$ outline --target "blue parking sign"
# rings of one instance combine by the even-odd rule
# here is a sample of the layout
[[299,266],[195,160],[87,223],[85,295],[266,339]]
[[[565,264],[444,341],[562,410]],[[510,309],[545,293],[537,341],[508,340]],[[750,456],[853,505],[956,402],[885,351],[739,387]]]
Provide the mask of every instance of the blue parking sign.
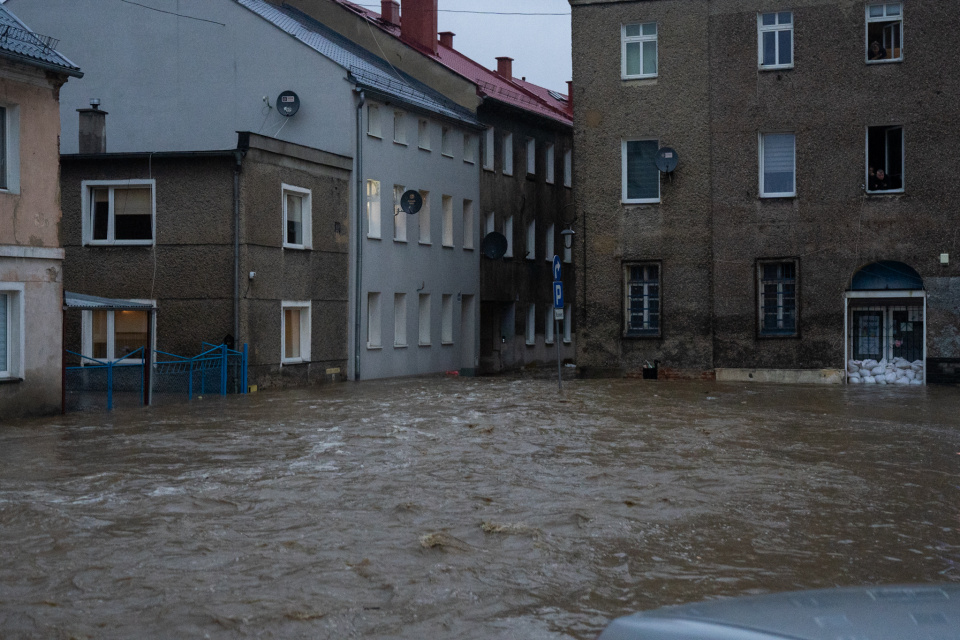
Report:
[[564,307],[563,292],[563,285],[562,281],[555,281],[553,284],[553,288],[554,308],[562,309]]

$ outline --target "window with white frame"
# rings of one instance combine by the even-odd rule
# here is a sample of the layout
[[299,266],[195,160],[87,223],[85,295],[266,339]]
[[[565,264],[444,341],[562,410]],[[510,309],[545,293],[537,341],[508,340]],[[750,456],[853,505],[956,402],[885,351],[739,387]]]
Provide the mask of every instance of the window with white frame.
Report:
[[789,10],[783,12],[763,13],[758,15],[758,46],[759,66],[763,69],[776,69],[791,68],[793,64],[793,15]]
[[367,349],[378,349],[382,347],[381,328],[381,320],[382,316],[381,303],[381,292],[368,292],[367,311]]
[[514,232],[513,228],[514,224],[514,216],[508,216],[504,223],[504,235],[507,241],[507,247],[503,257],[514,257]]
[[533,346],[536,342],[535,338],[536,318],[536,307],[535,303],[530,303],[527,307],[525,341],[526,346]]
[[0,191],[5,191],[11,193],[20,193],[20,160],[19,137],[19,105],[8,104],[0,106]]
[[621,79],[648,78],[656,77],[658,69],[657,50],[657,26],[655,22],[640,24],[625,24],[621,26],[622,58]]
[[453,157],[453,134],[451,128],[444,125],[441,129],[441,154],[448,157]]
[[406,297],[406,293],[395,293],[394,298],[394,347],[407,347],[407,318]]
[[442,294],[441,305],[441,344],[448,345],[453,344],[454,340],[453,331],[453,294]]
[[430,136],[430,130],[429,121],[422,118],[418,120],[418,148],[429,151],[431,149]]
[[25,346],[24,329],[24,310],[23,299],[25,287],[23,283],[0,282],[0,379],[22,379],[24,375],[24,350]]
[[464,162],[471,164],[476,164],[477,146],[477,136],[465,132],[463,141],[464,151]]
[[513,137],[512,133],[505,133],[502,138],[502,152],[503,156],[502,161],[502,173],[505,175],[513,175]]
[[566,150],[564,154],[564,187],[572,187],[572,150]]
[[536,174],[536,142],[534,138],[526,138],[526,158],[527,174]]
[[311,301],[281,301],[281,337],[282,343],[281,364],[296,364],[310,361],[311,339]]
[[394,122],[393,120],[394,130],[393,141],[398,144],[406,145],[407,141],[406,130],[406,119],[403,111],[394,111]]
[[[130,309],[126,310],[84,310],[81,317],[82,355],[101,361],[115,361],[130,359],[138,361],[143,359],[145,350],[154,346],[148,344],[150,315],[147,309]],[[154,304],[149,300],[136,300],[143,303]]]
[[661,328],[660,297],[660,265],[656,263],[633,263],[624,265],[624,291],[625,336],[650,337],[659,337]]
[[484,224],[484,236],[495,231],[495,212],[490,211],[485,217]]
[[483,168],[490,171],[494,171],[494,150],[495,130],[492,126],[486,129],[484,134],[483,157]]
[[902,45],[903,31],[903,14],[902,3],[895,3],[871,4],[866,7],[866,59],[868,63],[899,61],[903,59],[903,49]]
[[283,228],[284,232],[283,247],[294,249],[312,249],[312,199],[310,190],[282,183]]
[[394,240],[397,242],[407,242],[407,218],[408,214],[401,209],[401,204],[402,196],[406,188],[402,185],[394,185],[393,217],[394,223]]
[[82,207],[84,243],[91,245],[150,245],[154,243],[155,233],[155,180],[121,180],[117,181],[82,181],[81,186],[83,196]]
[[430,294],[426,294],[420,293],[418,300],[418,316],[419,320],[418,327],[418,342],[419,346],[430,346],[431,342],[431,324],[430,301]]
[[765,198],[792,197],[796,195],[795,177],[795,133],[761,133],[759,136],[760,196]]
[[530,221],[527,227],[526,242],[526,253],[525,258],[529,260],[535,260],[536,256],[536,223],[535,219]]
[[866,151],[867,165],[867,191],[871,193],[896,192],[904,192],[904,148],[903,127],[898,125],[892,126],[867,127],[867,147]]
[[429,192],[421,190],[420,193],[422,200],[422,207],[418,213],[419,233],[419,243],[428,245],[431,244],[431,209],[430,205]]
[[770,261],[759,261],[757,265],[758,272],[759,332],[761,336],[797,336],[797,299],[796,295],[797,269],[795,260],[772,260]]
[[548,143],[545,148],[545,158],[546,162],[545,177],[546,182],[550,184],[554,184],[555,160],[555,145],[552,143]]
[[570,344],[572,341],[572,323],[573,317],[571,304],[564,305],[563,334],[562,339],[564,344]]
[[545,234],[545,243],[546,247],[545,252],[545,260],[552,262],[555,255],[554,251],[555,245],[555,228],[554,224],[549,224]]
[[463,199],[463,211],[462,215],[463,221],[463,248],[466,250],[472,250],[474,247],[474,209],[472,200]]
[[368,104],[367,109],[367,134],[372,137],[381,138],[381,131],[380,110],[378,105],[372,104]]
[[660,173],[655,164],[656,153],[659,147],[659,140],[623,140],[622,145],[622,203],[655,203],[660,201]]
[[442,246],[447,247],[454,247],[453,215],[453,198],[443,194],[441,198],[442,204]]
[[367,238],[381,239],[381,220],[380,197],[380,181],[369,179],[366,182],[366,196]]
[[555,319],[552,306],[549,306],[544,316],[544,330],[545,344],[550,345],[554,344],[555,338]]

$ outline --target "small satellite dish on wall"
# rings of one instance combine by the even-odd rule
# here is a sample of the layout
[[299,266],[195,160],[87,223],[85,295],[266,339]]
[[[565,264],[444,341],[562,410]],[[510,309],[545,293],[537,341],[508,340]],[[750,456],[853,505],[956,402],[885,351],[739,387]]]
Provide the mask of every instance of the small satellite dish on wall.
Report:
[[281,92],[279,95],[276,102],[279,113],[283,116],[290,117],[298,112],[300,105],[300,100],[296,93],[290,90]]
[[503,234],[494,231],[487,234],[483,239],[481,243],[481,251],[486,258],[495,259],[503,258],[507,249],[507,239]]
[[661,147],[657,152],[655,158],[655,164],[659,171],[663,173],[671,173],[676,167],[679,160],[679,156],[673,148],[669,147]]
[[408,190],[402,194],[400,202],[401,209],[408,214],[416,214],[422,207],[423,203],[423,199],[419,192],[414,190]]

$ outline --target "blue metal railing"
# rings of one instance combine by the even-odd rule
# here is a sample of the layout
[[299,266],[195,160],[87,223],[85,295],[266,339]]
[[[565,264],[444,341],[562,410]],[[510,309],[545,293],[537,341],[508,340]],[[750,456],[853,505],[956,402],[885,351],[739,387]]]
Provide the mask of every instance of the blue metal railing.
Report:
[[86,381],[70,392],[83,394],[95,390],[106,390],[107,410],[113,410],[115,386],[114,369],[139,367],[139,404],[152,404],[152,391],[158,387],[163,391],[177,393],[186,392],[188,399],[192,400],[195,394],[202,395],[208,392],[228,395],[233,380],[233,393],[246,394],[248,386],[247,370],[248,360],[248,345],[243,343],[241,351],[230,349],[225,345],[214,345],[204,342],[201,346],[207,350],[195,356],[187,357],[157,350],[152,351],[153,361],[149,363],[149,377],[145,376],[144,359],[144,348],[140,347],[117,361],[101,360],[68,350],[64,352],[80,359],[81,365],[65,367],[65,372],[79,371],[86,372],[102,370],[106,372],[106,380],[92,386]]
[[[143,356],[144,348],[140,347],[117,361],[100,360],[78,353],[66,350],[66,353],[79,357],[84,364],[78,366],[68,366],[64,368],[68,371],[85,371],[106,370],[107,381],[106,379],[107,411],[112,410],[113,406],[114,378],[114,368],[131,368],[136,367],[140,369],[140,404],[143,405]],[[139,362],[126,362],[127,359],[138,357],[139,353]],[[96,364],[85,364],[87,360]]]

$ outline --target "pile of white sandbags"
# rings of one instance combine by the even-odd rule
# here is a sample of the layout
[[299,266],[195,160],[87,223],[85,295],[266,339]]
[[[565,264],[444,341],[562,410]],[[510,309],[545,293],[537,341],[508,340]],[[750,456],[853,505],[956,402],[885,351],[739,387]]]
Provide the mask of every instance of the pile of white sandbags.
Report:
[[877,360],[870,359],[862,360],[848,360],[846,369],[848,383],[855,384],[886,384],[909,385],[922,385],[924,377],[922,359],[911,362],[903,358],[898,357],[889,362],[885,359]]

